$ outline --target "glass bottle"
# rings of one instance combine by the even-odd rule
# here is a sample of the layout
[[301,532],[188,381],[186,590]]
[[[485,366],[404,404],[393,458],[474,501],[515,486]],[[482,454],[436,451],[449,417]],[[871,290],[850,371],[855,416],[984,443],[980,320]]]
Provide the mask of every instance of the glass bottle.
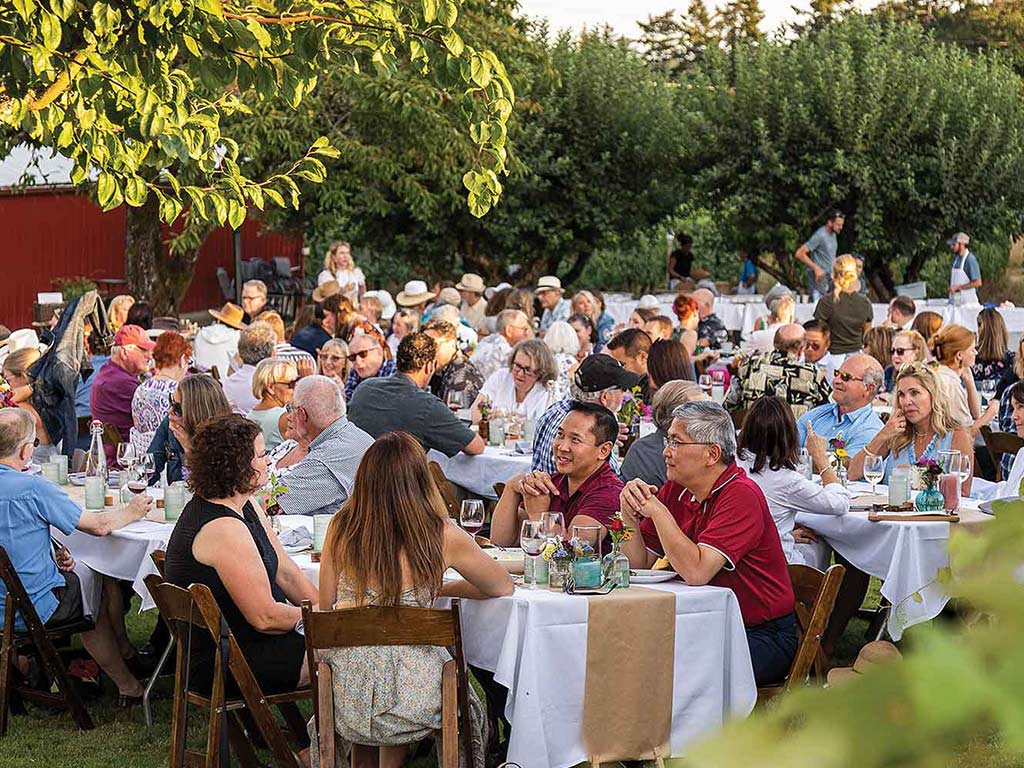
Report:
[[103,427],[102,422],[95,420],[90,424],[91,441],[85,464],[85,492],[86,510],[97,511],[104,509],[108,476],[108,472],[102,437]]
[[628,557],[620,550],[620,543],[613,541],[610,552],[602,558],[602,572],[605,583],[611,583],[617,588],[628,588],[630,583],[630,565]]

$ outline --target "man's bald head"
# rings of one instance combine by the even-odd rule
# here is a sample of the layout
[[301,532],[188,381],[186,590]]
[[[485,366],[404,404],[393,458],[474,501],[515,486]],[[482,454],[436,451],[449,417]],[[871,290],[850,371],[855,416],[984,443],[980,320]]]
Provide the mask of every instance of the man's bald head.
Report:
[[806,339],[805,332],[802,326],[798,324],[786,324],[777,329],[774,339],[774,349],[785,354],[790,357],[794,358],[798,358],[803,351],[806,343]]
[[697,302],[700,317],[704,317],[713,313],[714,296],[712,292],[705,288],[699,288],[691,294],[692,298]]
[[[7,464],[18,461],[20,453],[25,446],[31,444],[35,436],[35,423],[29,412],[20,408],[2,408],[0,412],[0,461]],[[24,466],[17,466],[18,470]]]

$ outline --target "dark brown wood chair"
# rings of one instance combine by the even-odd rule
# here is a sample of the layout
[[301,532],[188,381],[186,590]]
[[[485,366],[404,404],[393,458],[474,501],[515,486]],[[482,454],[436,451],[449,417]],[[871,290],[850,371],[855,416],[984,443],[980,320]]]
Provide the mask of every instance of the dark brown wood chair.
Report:
[[1024,445],[1024,439],[1015,434],[1006,432],[992,430],[990,426],[986,425],[981,427],[980,431],[982,435],[988,452],[995,467],[996,477],[996,483],[1003,480],[1001,464],[1003,454],[1015,455]]
[[432,476],[436,484],[451,518],[457,520],[459,519],[459,514],[460,506],[453,491],[450,483],[445,475],[443,470],[437,462],[429,461],[429,468]]
[[730,413],[735,429],[740,430],[743,428],[748,413],[747,409],[738,409],[730,412]]
[[408,607],[391,608],[369,607],[315,612],[308,600],[302,606],[308,665],[310,669],[321,766],[333,766],[335,750],[334,705],[331,666],[325,661],[317,661],[317,651],[322,649],[379,646],[425,645],[447,647],[453,656],[442,668],[442,768],[459,768],[460,716],[462,743],[466,765],[473,765],[473,750],[469,703],[469,679],[462,643],[459,601],[454,599],[449,610]]
[[104,422],[103,427],[102,438],[105,445],[111,445],[116,447],[120,442],[125,442],[116,426],[110,423]]
[[506,482],[498,482],[493,485],[493,489],[498,499],[500,499],[504,491],[506,486]]
[[[76,691],[54,644],[54,640],[94,628],[92,622],[85,619],[47,628],[40,619],[28,595],[20,578],[4,548],[0,546],[0,579],[6,587],[3,630],[0,642],[0,738],[7,733],[11,694],[17,692],[24,700],[69,711],[80,730],[94,729],[94,723]],[[59,692],[42,691],[14,682],[11,677],[15,655],[19,651],[35,652],[47,679]],[[20,615],[26,628],[26,632],[16,634],[14,629],[15,615]]]
[[[208,587],[196,583],[185,589],[165,582],[155,574],[150,574],[144,580],[163,618],[169,626],[177,647],[177,661],[172,712],[170,764],[173,768],[183,764],[213,768],[229,768],[228,741],[244,768],[260,765],[253,749],[252,736],[246,733],[243,709],[249,713],[278,768],[301,768],[301,762],[287,741],[275,717],[272,707],[279,708],[296,742],[303,746],[306,735],[305,723],[295,703],[311,698],[309,687],[286,693],[269,695],[263,693]],[[214,640],[215,652],[212,691],[207,695],[185,689],[193,633],[203,633]],[[202,751],[186,749],[188,703],[209,709],[206,746]],[[227,649],[227,671],[239,689],[240,698],[228,698],[225,686],[225,662],[222,647]]]
[[791,563],[788,568],[796,600],[795,612],[797,620],[799,640],[797,652],[786,680],[781,685],[758,687],[758,704],[789,690],[793,687],[803,685],[813,673],[822,682],[831,664],[821,649],[821,640],[829,621],[838,591],[842,583],[845,572],[844,566],[836,564],[824,572],[810,566]]

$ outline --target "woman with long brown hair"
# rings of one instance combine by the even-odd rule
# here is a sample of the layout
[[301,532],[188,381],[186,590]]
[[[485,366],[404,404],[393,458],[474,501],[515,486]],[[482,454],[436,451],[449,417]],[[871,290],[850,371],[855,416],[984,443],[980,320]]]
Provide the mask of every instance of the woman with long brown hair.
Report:
[[[425,453],[418,441],[405,431],[384,434],[368,449],[356,473],[352,495],[331,521],[322,554],[319,591],[321,607],[400,606],[429,607],[438,595],[472,598],[498,597],[511,594],[514,588],[508,573],[477,546],[473,539],[449,519],[441,496],[430,474]],[[430,647],[374,647],[330,650],[325,657],[332,666],[337,736],[352,746],[352,766],[401,766],[409,746],[436,730],[440,721],[440,682],[442,665],[451,658],[446,649]],[[471,690],[476,767],[483,768],[486,720],[478,700]],[[466,579],[443,583],[443,573],[451,566]]]
[[1014,367],[1015,357],[1014,352],[1009,349],[1010,343],[1008,330],[1004,319],[999,310],[993,307],[986,307],[979,312],[977,320],[977,357],[972,369],[976,382],[1001,380],[1007,372]]

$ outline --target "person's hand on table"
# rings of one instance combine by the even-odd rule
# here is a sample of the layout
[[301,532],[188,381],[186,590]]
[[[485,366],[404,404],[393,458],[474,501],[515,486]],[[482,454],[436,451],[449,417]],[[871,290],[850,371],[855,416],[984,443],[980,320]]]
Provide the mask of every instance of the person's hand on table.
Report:
[[144,492],[133,496],[133,497],[126,506],[127,509],[134,520],[139,520],[145,517],[153,507],[153,498]]
[[666,507],[657,499],[656,494],[659,488],[648,484],[639,479],[634,479],[625,484],[620,495],[620,502],[621,508],[637,517],[649,518],[661,510],[667,511]]
[[69,572],[73,570],[75,563],[75,561],[66,547],[62,547],[56,554],[56,562],[58,569],[62,572]]
[[812,544],[818,541],[817,535],[812,530],[800,525],[796,525],[793,530],[792,534],[795,543],[800,544]]

